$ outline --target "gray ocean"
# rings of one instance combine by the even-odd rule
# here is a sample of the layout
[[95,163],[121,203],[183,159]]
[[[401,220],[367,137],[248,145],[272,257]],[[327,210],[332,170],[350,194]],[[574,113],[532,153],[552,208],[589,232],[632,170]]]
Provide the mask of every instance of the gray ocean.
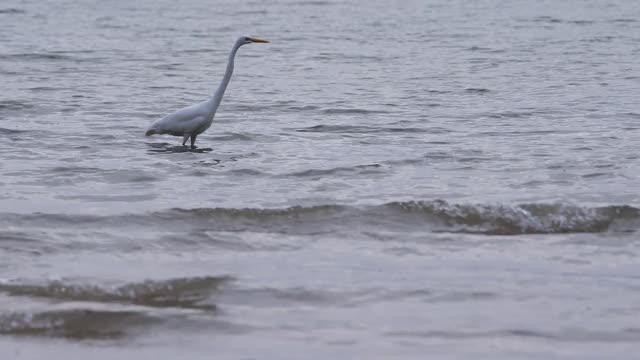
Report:
[[[0,11],[0,358],[14,359],[640,359],[640,2],[623,0],[335,1],[1,0]],[[168,113],[209,98],[221,80],[230,49],[238,35],[252,35],[272,42],[242,46],[237,56],[234,75],[211,128],[199,137],[195,151],[181,146],[181,137],[144,135],[147,125]]]

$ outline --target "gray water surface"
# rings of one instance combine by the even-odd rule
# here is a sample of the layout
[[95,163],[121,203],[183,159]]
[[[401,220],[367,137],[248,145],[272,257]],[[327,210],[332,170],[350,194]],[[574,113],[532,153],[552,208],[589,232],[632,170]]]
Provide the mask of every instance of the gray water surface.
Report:
[[[211,359],[355,359],[479,359],[632,359],[640,349],[640,191],[640,109],[637,102],[640,85],[640,3],[631,1],[347,1],[33,1],[3,0],[0,13],[0,350],[14,359]],[[247,45],[238,52],[235,73],[211,128],[199,137],[196,151],[180,147],[180,137],[144,137],[145,126],[167,113],[206,99],[216,88],[235,37],[245,34],[267,39],[273,43]]]

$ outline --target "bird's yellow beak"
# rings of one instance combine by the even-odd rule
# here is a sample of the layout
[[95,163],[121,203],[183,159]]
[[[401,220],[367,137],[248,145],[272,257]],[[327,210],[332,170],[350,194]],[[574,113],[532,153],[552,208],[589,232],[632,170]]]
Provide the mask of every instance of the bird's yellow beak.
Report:
[[256,38],[248,37],[247,38],[248,40],[256,43],[269,43],[269,41]]

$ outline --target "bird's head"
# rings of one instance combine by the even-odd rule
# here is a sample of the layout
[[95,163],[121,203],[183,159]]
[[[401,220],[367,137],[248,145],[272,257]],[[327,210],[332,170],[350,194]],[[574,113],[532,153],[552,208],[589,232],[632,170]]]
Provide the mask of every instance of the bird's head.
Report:
[[242,36],[236,41],[242,45],[253,43],[269,43],[269,41],[256,38],[247,36]]

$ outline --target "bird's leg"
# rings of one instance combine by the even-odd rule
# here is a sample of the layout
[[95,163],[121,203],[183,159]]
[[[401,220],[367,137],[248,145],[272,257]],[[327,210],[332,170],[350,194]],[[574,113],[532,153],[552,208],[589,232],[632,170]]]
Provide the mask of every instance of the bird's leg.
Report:
[[187,141],[191,135],[192,134],[186,133],[183,135],[183,139],[182,146],[185,146]]
[[196,148],[195,143],[197,135],[198,134],[195,134],[191,136],[191,149],[195,149]]

